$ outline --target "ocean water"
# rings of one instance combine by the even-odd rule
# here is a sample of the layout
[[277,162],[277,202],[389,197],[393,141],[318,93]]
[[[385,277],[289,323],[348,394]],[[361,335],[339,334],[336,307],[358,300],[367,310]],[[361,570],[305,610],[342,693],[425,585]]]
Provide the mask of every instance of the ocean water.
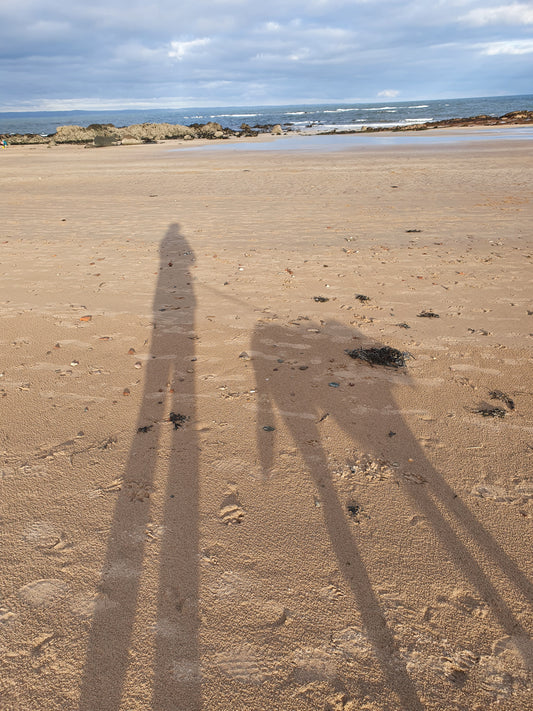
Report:
[[477,132],[446,131],[379,133],[356,132],[348,134],[334,135],[316,135],[294,134],[271,141],[248,141],[244,142],[214,141],[198,145],[193,141],[184,146],[169,149],[169,153],[225,151],[237,152],[254,151],[313,151],[326,152],[365,147],[398,147],[415,145],[418,147],[451,144],[476,143],[500,139],[528,141],[533,140],[533,126],[507,126],[500,128],[485,128]]
[[214,121],[233,129],[239,129],[243,122],[251,126],[269,124],[280,124],[287,130],[302,132],[311,129],[318,132],[334,130],[357,130],[364,126],[391,128],[396,126],[485,114],[496,117],[515,110],[533,110],[533,95],[512,96],[400,102],[395,101],[360,104],[331,104],[231,107],[210,107],[182,109],[164,109],[104,111],[16,112],[0,113],[0,134],[21,133],[54,134],[57,126],[68,125],[86,126],[96,123],[123,126],[146,122],[180,124],[204,123]]

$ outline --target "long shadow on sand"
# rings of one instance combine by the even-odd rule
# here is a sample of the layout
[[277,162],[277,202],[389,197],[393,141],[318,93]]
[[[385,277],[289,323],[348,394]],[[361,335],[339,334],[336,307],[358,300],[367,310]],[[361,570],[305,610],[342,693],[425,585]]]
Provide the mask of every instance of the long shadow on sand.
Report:
[[[150,707],[153,711],[198,710],[201,706],[198,637],[198,448],[195,432],[179,417],[174,418],[176,426],[168,419],[171,412],[194,420],[195,400],[194,349],[194,322],[195,302],[189,269],[195,255],[175,224],[171,225],[160,245],[160,270],[153,303],[154,328],[149,359],[146,364],[142,402],[132,446],[122,476],[125,484],[119,494],[110,528],[105,562],[102,569],[99,590],[108,604],[98,608],[94,616],[89,640],[79,710],[84,711],[116,711],[124,701],[125,684],[130,665],[133,630],[144,602],[140,597],[140,585],[147,558],[147,528],[152,522],[160,533],[159,569],[152,696]],[[162,514],[155,519],[151,499],[144,496],[153,486],[157,472],[158,490],[163,497]],[[143,637],[151,637],[151,631],[145,630]]]
[[[397,697],[401,708],[413,711],[423,707],[398,653],[397,645],[365,567],[357,541],[357,528],[350,524],[344,504],[340,502],[329,471],[327,451],[321,442],[320,418],[327,412],[347,434],[357,450],[376,458],[405,464],[411,458],[410,479],[399,476],[398,480],[414,509],[424,516],[438,538],[443,554],[453,562],[459,575],[466,579],[490,608],[495,619],[507,635],[515,635],[518,641],[527,639],[527,635],[490,578],[486,566],[479,563],[463,541],[470,540],[489,562],[507,576],[508,582],[528,600],[532,600],[532,584],[430,463],[402,417],[392,391],[397,379],[408,378],[406,373],[351,360],[342,352],[346,348],[353,348],[365,341],[352,339],[360,335],[338,323],[328,322],[326,327],[306,321],[301,327],[262,324],[257,328],[251,345],[259,400],[258,429],[263,471],[267,474],[273,463],[275,433],[263,431],[263,424],[281,420],[301,453],[320,497],[326,527],[341,571],[351,589],[365,625],[367,635],[386,682]],[[347,364],[346,378],[355,382],[353,387],[347,387],[347,381],[339,388],[330,388],[326,365],[334,361]],[[297,363],[311,364],[308,370],[300,371]],[[300,417],[302,413],[315,414],[313,419]],[[526,657],[530,652],[526,643],[523,652]],[[314,326],[317,333],[303,331]],[[355,416],[351,410],[369,414]],[[461,530],[461,536],[454,530],[454,526]]]

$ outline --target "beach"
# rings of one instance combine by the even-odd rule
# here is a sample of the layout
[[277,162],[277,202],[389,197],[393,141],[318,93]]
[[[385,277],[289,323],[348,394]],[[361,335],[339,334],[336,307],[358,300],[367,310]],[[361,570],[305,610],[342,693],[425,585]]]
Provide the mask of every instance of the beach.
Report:
[[[532,160],[531,141],[499,139],[434,145],[365,146],[337,151],[194,149],[179,141],[89,149],[70,145],[11,146],[0,152],[3,225],[0,240],[0,443],[2,570],[0,581],[0,708],[4,711],[206,711],[254,709],[354,711],[533,710],[532,578],[533,438]],[[392,348],[400,363],[368,362]]]

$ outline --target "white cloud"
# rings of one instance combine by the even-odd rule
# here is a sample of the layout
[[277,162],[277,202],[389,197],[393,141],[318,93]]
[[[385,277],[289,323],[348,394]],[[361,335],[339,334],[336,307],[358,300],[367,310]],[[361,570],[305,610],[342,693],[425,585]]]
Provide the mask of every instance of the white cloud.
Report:
[[533,7],[531,4],[519,3],[511,3],[511,4],[494,7],[485,7],[473,9],[459,19],[469,24],[476,26],[482,26],[495,24],[500,25],[524,25],[533,24]]
[[387,89],[388,90],[383,90],[379,92],[378,92],[377,96],[379,97],[388,98],[393,98],[397,97],[400,93],[401,92],[397,90]]
[[533,53],[533,39],[529,40],[519,40],[497,41],[475,45],[475,47],[481,49],[481,54],[491,56],[500,55],[521,55]]
[[211,40],[208,38],[199,38],[194,40],[184,41],[172,41],[170,44],[171,48],[168,52],[168,56],[176,59],[180,61],[188,54],[198,48],[203,47],[209,44]]

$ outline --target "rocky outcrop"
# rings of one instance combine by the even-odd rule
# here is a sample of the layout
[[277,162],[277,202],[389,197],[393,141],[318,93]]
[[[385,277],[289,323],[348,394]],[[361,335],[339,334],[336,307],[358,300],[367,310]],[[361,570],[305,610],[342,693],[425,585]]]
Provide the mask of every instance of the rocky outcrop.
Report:
[[[360,132],[375,132],[392,131],[396,132],[417,131],[439,128],[458,127],[493,126],[519,124],[528,124],[533,123],[533,111],[517,111],[508,113],[499,117],[485,115],[481,115],[465,118],[456,118],[418,124],[409,124],[392,127],[381,127],[361,126]],[[356,131],[350,130],[341,131],[335,130],[327,133],[330,134],[353,133]]]
[[45,144],[49,144],[51,141],[51,136],[42,136],[39,134],[0,134],[0,140],[5,140],[10,145],[22,145]]
[[97,134],[97,130],[102,131],[101,135],[107,135],[103,128],[83,127],[75,125],[70,125],[68,126],[60,126],[56,129],[56,133],[53,137],[53,142],[57,144],[69,143],[70,144],[85,144],[94,141]]
[[255,137],[258,135],[259,131],[257,130],[253,130],[248,124],[244,123],[242,123],[240,128],[241,130],[241,136],[248,137]]
[[136,124],[121,128],[115,130],[121,138],[128,136],[138,139],[140,141],[153,141],[184,138],[187,134],[196,137],[196,130],[187,126],[164,123],[145,123],[143,124]]
[[209,122],[205,124],[193,124],[189,126],[165,123],[150,123],[136,124],[123,127],[116,127],[112,124],[92,124],[86,127],[75,125],[59,126],[54,134],[47,136],[35,134],[1,135],[10,144],[74,144],[99,147],[114,145],[135,145],[167,140],[180,139],[189,141],[199,138],[213,140],[219,140],[238,136],[254,137],[261,133],[270,132],[274,135],[281,135],[283,131],[280,125],[251,128],[248,124],[242,124],[240,130],[229,129],[216,122]]

